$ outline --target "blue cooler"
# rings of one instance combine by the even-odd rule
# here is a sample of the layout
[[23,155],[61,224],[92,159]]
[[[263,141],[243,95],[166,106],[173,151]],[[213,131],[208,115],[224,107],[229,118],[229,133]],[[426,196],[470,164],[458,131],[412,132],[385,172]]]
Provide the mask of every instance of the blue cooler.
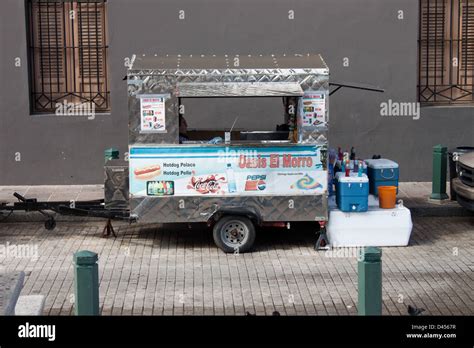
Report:
[[369,159],[364,161],[367,163],[368,171],[369,184],[370,188],[370,193],[378,196],[378,186],[396,186],[398,191],[399,171],[399,167],[397,163],[388,159]]
[[345,177],[345,173],[339,172],[336,175],[336,203],[340,210],[344,212],[364,212],[368,210],[368,205],[369,183],[368,177],[364,174],[359,178],[356,173],[351,173],[350,177]]

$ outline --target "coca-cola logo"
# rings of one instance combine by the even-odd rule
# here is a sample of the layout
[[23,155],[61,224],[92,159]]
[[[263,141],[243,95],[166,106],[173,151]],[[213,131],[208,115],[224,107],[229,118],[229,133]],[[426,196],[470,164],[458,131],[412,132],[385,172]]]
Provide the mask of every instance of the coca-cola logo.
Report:
[[225,183],[227,181],[224,177],[216,175],[210,175],[204,178],[202,177],[198,177],[192,176],[190,182],[187,187],[189,189],[193,189],[199,193],[203,194],[214,193],[218,193],[221,189],[221,183]]
[[219,183],[215,180],[212,180],[208,181],[199,179],[195,184],[194,187],[195,190],[202,191],[209,191],[214,192],[212,191],[217,191],[220,187]]

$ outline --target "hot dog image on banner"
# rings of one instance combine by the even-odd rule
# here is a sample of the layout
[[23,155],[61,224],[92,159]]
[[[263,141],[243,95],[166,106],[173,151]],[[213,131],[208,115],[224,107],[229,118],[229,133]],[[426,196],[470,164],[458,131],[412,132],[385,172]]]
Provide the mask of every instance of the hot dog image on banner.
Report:
[[322,193],[327,190],[327,173],[323,168],[320,155],[320,147],[315,145],[282,147],[227,147],[223,146],[201,147],[130,147],[130,192],[132,196],[200,196],[204,195],[221,196],[260,195],[300,195]]

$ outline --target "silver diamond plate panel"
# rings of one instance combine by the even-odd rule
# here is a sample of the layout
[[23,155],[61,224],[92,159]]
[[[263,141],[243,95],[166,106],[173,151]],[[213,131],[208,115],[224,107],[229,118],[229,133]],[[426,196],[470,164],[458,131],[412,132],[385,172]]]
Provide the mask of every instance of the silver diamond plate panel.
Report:
[[[146,144],[178,144],[179,125],[178,118],[178,110],[179,106],[175,91],[175,84],[165,76],[160,77],[154,76],[144,76],[143,79],[138,79],[139,83],[128,84],[129,98],[129,145]],[[141,94],[169,94],[172,96],[165,101],[166,114],[165,119],[166,133],[140,133],[140,99],[136,96]]]
[[262,221],[326,221],[328,215],[327,210],[327,197],[323,195],[315,195],[313,196],[247,196],[225,197],[143,197],[131,199],[132,214],[138,216],[140,222],[156,222],[160,223],[179,222],[205,222],[215,213],[220,210],[235,209],[245,209],[260,217]]
[[178,90],[177,92],[180,97],[229,97],[233,96],[238,97],[259,97],[280,96],[284,97],[291,96],[302,96],[303,92],[299,84],[295,82],[288,83],[284,82],[261,83],[257,82],[251,83],[217,83],[213,82],[201,83],[182,83],[178,84]]
[[[247,68],[209,69],[175,68],[158,69],[154,68],[146,69],[142,68],[138,69],[131,68],[128,72],[129,119],[129,145],[150,144],[178,144],[178,133],[179,129],[178,118],[178,111],[179,105],[178,101],[179,93],[178,85],[194,83],[198,84],[207,83],[234,83],[249,82],[262,84],[267,83],[298,83],[303,91],[329,91],[329,71],[321,58],[319,64],[324,67],[315,69],[309,68]],[[172,97],[166,101],[166,133],[140,133],[140,102],[136,95],[147,94],[168,94]],[[304,133],[300,136],[302,142],[311,143],[314,138]],[[179,66],[179,60],[176,65]]]

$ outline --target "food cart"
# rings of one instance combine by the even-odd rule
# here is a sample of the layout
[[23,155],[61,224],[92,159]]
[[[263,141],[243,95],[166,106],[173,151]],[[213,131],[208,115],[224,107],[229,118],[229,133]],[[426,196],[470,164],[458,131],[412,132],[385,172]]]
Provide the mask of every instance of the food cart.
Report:
[[[319,54],[305,55],[188,56],[137,57],[127,75],[129,102],[129,199],[130,216],[140,222],[180,223],[206,222],[213,226],[213,234],[216,245],[226,252],[244,252],[250,249],[255,239],[256,225],[308,221],[319,222],[322,229],[328,219],[326,158],[328,142],[329,70]],[[259,98],[278,97],[283,99],[281,119],[286,127],[278,131],[231,130],[231,125],[236,120],[229,120],[229,128],[218,130],[212,135],[221,137],[213,142],[202,140],[179,140],[180,116],[187,116],[182,104],[186,98],[229,98],[233,97]],[[262,118],[269,116],[261,113]]]
[[[263,225],[289,227],[291,223],[311,222],[319,236],[316,243],[317,248],[327,245],[326,226],[328,219],[328,97],[343,87],[382,92],[379,88],[363,84],[329,83],[329,70],[321,56],[316,54],[277,55],[193,56],[171,55],[136,58],[127,73],[129,128],[129,151],[125,159],[108,159],[105,165],[104,200],[73,202],[69,201],[43,202],[14,193],[19,202],[12,203],[0,202],[0,213],[9,212],[5,218],[17,210],[38,211],[46,217],[45,229],[55,229],[55,217],[45,211],[53,211],[60,214],[107,218],[104,235],[115,234],[111,223],[113,219],[147,223],[206,223],[213,228],[214,242],[225,252],[244,252],[251,249],[256,237],[256,227]],[[197,97],[209,106],[217,98],[266,98],[281,99],[283,106],[279,115],[281,124],[268,131],[233,128],[238,119],[225,120],[229,126],[205,132],[194,131],[184,137],[180,134],[187,115],[184,101]],[[252,118],[252,124],[257,124],[276,113],[266,110]],[[225,112],[217,117],[226,118]]]

